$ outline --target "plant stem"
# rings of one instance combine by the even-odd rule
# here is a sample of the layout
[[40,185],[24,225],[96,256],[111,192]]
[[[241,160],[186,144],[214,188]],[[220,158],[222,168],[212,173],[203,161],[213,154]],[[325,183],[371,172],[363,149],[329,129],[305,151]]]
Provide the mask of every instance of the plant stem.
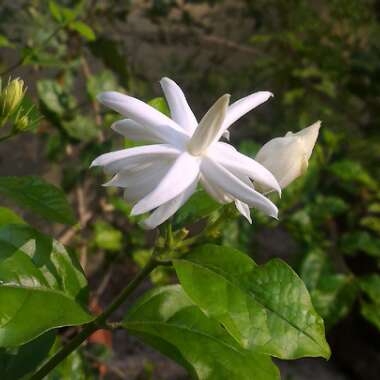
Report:
[[93,321],[85,325],[84,329],[77,335],[65,346],[47,361],[29,380],[41,380],[72,352],[76,349],[93,333],[99,329],[104,328],[107,318],[124,303],[127,298],[138,286],[160,263],[154,258],[154,253],[149,261],[136,276],[121,292],[115,299],[108,308]]
[[12,132],[4,136],[0,137],[0,143],[7,140],[8,139],[17,134]]

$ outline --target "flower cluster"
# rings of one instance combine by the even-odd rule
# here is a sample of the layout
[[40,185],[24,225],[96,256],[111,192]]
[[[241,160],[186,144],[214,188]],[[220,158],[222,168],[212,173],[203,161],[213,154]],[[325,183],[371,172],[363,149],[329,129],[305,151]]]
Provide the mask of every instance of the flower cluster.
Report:
[[266,101],[273,95],[266,91],[257,92],[230,104],[230,95],[226,94],[219,98],[198,123],[180,87],[169,78],[163,78],[160,82],[170,109],[171,119],[138,99],[116,92],[106,92],[99,95],[98,100],[106,106],[118,112],[126,118],[113,124],[112,129],[131,140],[146,141],[152,144],[121,150],[101,155],[93,161],[92,166],[100,166],[114,177],[104,185],[124,188],[125,199],[133,204],[132,215],[138,215],[151,212],[150,216],[143,222],[145,228],[152,229],[162,223],[175,213],[189,198],[200,183],[207,192],[220,203],[234,202],[238,211],[251,222],[250,208],[255,208],[274,218],[278,217],[278,210],[274,203],[264,195],[268,192],[275,191],[281,194],[281,188],[285,187],[305,170],[318,134],[320,121],[296,134],[288,133],[285,137],[273,139],[262,147],[255,160],[238,152],[233,146],[220,140],[227,135],[232,124],[248,112]]

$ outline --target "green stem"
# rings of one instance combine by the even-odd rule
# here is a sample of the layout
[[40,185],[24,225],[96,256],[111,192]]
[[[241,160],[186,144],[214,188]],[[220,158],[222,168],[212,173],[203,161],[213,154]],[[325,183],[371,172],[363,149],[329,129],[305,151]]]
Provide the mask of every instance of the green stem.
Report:
[[137,275],[122,291],[105,311],[94,320],[86,325],[82,331],[76,336],[65,346],[47,361],[29,380],[41,380],[71,353],[76,349],[91,335],[97,330],[105,327],[107,318],[124,303],[127,298],[138,286],[160,263],[156,261],[153,254],[150,260]]

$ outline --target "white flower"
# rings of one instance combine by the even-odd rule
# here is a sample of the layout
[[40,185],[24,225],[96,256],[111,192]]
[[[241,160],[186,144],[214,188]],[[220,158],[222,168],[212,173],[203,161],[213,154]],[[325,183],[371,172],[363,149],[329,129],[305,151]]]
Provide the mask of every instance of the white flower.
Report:
[[[283,137],[275,138],[266,143],[258,152],[255,159],[269,170],[276,178],[282,189],[287,186],[298,177],[304,174],[308,166],[308,163],[318,136],[321,122],[317,122],[306,128],[296,133],[289,132]],[[267,187],[261,187],[260,189],[265,192],[272,191]]]
[[131,214],[138,215],[154,210],[142,225],[149,229],[154,228],[169,218],[185,203],[195,190],[199,181],[210,195],[221,203],[235,202],[237,209],[251,222],[249,207],[254,207],[273,217],[277,217],[278,209],[270,200],[256,190],[251,180],[261,186],[281,192],[280,187],[272,173],[256,161],[239,153],[232,145],[218,141],[231,125],[249,111],[266,101],[273,95],[269,92],[257,92],[229,105],[230,95],[224,95],[215,102],[199,123],[190,108],[182,91],[175,82],[164,77],[160,82],[171,112],[171,119],[138,99],[115,92],[106,92],[99,95],[97,100],[128,118],[116,122],[112,126],[113,130],[132,140],[146,141],[154,144],[135,147],[104,154],[94,160],[91,166],[102,166],[106,172],[115,176],[105,185],[125,188],[124,193],[126,200],[134,205]]

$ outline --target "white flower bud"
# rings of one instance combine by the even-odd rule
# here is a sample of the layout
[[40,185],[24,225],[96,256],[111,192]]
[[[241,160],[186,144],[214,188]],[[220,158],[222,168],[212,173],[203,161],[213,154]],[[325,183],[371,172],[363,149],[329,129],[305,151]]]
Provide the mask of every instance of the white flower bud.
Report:
[[[289,132],[283,137],[275,138],[266,143],[259,151],[254,159],[259,162],[273,174],[282,188],[287,186],[298,177],[304,174],[308,166],[308,163],[318,136],[321,122],[317,122],[306,128],[296,133]],[[270,191],[270,189],[263,188],[259,189],[264,192]]]

